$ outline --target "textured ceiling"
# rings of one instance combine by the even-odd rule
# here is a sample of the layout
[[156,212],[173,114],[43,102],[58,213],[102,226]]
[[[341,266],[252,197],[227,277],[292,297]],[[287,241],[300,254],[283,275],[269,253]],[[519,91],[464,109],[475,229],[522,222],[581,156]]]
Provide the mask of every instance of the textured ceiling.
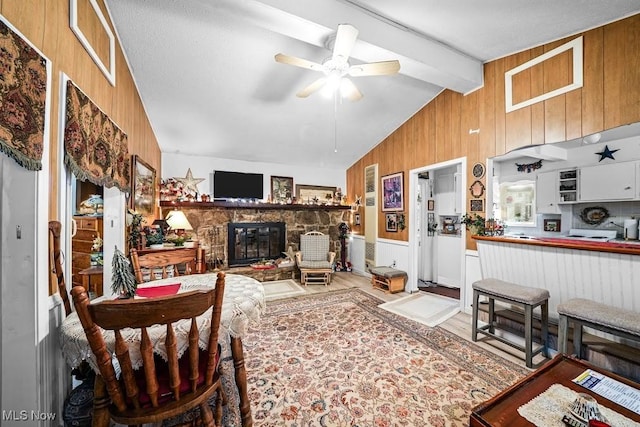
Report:
[[[482,85],[482,63],[509,54],[640,12],[640,0],[595,1],[591,0],[505,0],[444,2],[432,0],[264,0],[259,2],[251,0],[105,0],[162,151],[220,158],[335,168],[348,167],[381,141],[445,88],[465,93]],[[352,79],[364,96],[360,101],[337,103],[317,92],[306,98],[296,98],[295,93],[322,75],[316,72],[274,62],[274,55],[279,52],[321,62],[332,54],[326,47],[338,24],[349,23],[360,31],[351,59],[351,64],[397,59],[402,63],[400,73],[393,76],[359,77]]]

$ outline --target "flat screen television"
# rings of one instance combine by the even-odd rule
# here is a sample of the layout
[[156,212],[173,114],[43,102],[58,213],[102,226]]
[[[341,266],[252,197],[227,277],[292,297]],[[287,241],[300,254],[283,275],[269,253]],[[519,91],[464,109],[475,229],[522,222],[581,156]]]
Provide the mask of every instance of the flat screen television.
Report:
[[263,174],[253,173],[246,173],[215,170],[213,174],[213,195],[214,199],[222,200],[227,199],[263,199]]

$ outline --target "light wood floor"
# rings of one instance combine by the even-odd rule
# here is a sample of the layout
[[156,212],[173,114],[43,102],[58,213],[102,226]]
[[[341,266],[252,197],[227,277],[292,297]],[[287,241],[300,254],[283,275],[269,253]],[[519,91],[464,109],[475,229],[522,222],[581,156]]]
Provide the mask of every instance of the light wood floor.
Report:
[[[507,345],[494,340],[491,340],[479,334],[479,341],[475,342],[471,342],[471,315],[459,311],[458,314],[439,325],[441,327],[468,341],[473,345],[478,346],[515,363],[526,368],[523,358],[523,353]],[[334,291],[339,289],[358,288],[385,301],[391,301],[411,295],[407,292],[401,292],[394,294],[387,293],[381,290],[375,289],[371,286],[370,278],[355,273],[347,272],[338,272],[333,274],[332,280],[330,286],[318,285],[314,285],[302,286],[310,294],[315,294]],[[534,359],[534,366],[536,367],[544,363],[547,359],[538,354]],[[295,280],[299,283],[299,279]]]

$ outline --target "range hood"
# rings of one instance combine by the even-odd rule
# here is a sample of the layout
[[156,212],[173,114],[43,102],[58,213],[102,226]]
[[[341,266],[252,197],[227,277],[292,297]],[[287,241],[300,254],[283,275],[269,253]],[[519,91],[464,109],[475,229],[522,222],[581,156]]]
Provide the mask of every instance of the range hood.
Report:
[[553,161],[567,160],[567,149],[551,144],[540,144],[536,145],[526,146],[515,149],[503,155],[499,156],[500,161],[524,157],[529,157],[542,160]]

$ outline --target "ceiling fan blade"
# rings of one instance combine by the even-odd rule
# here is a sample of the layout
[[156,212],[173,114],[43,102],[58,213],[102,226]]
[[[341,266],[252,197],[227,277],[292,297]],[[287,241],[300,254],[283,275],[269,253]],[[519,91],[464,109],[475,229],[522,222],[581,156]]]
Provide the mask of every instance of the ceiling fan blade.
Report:
[[395,74],[399,71],[400,67],[399,61],[395,60],[386,61],[356,65],[351,66],[348,71],[348,74],[354,77],[364,76],[368,76],[387,75]]
[[304,59],[279,53],[274,56],[276,61],[285,64],[291,65],[316,71],[323,71],[323,65]]
[[363,96],[359,90],[351,80],[347,78],[343,78],[341,84],[340,90],[342,95],[351,101],[356,101],[360,100]]
[[327,79],[326,77],[322,77],[296,93],[296,96],[303,98],[307,97],[311,94],[322,88],[326,83]]
[[332,59],[335,61],[341,61],[346,62],[348,59],[355,43],[359,31],[354,27],[348,24],[339,24],[334,45]]

